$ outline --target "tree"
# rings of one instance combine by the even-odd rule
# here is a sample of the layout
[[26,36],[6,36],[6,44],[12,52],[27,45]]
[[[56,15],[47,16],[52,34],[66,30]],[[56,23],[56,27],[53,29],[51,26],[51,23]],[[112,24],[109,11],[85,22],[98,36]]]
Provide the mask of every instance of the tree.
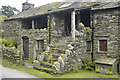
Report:
[[1,11],[3,16],[4,15],[5,15],[9,17],[15,14],[15,13],[19,13],[20,11],[14,7],[12,7],[8,5],[9,6],[2,6]]
[[4,27],[4,20],[8,17],[5,15],[0,15],[0,39],[3,35],[4,38],[4,29],[3,31]]

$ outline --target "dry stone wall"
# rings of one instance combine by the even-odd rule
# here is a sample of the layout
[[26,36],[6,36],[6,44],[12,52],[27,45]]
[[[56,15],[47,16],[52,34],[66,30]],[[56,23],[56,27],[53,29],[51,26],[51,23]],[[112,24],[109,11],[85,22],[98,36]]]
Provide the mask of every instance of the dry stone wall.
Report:
[[[119,34],[119,24],[118,26],[119,13],[118,9],[106,9],[108,10],[103,10],[95,11],[94,14],[94,50],[95,58],[97,58],[97,56],[104,55],[102,56],[117,57],[118,53],[118,44],[119,36],[118,38]],[[107,40],[107,50],[106,52],[102,52],[98,51],[99,46],[98,43],[99,40]]]
[[[60,23],[58,17],[57,18],[53,16],[52,18],[51,29],[51,44],[49,44],[49,27],[47,30],[46,28],[42,29],[21,29],[20,24],[20,23],[15,26],[17,26],[19,30],[16,30],[18,39],[18,48],[22,55],[22,56],[24,55],[23,50],[23,37],[27,37],[29,41],[29,59],[35,59],[34,64],[38,66],[40,69],[40,65],[45,59],[46,55],[49,55],[49,57],[54,56],[56,55],[53,53],[57,53],[57,61],[54,62],[53,65],[56,71],[62,73],[72,70],[74,68],[81,68],[83,64],[83,59],[87,58],[91,56],[91,54],[87,54],[86,51],[86,41],[91,41],[91,29],[89,27],[85,27],[81,22],[78,26],[78,29],[76,29],[75,34],[76,35],[75,42],[73,41],[71,36],[65,36],[63,35],[65,32],[64,27],[65,25],[64,20],[65,19],[61,18]],[[40,51],[37,47],[37,40],[43,40],[44,46],[44,50],[42,51]],[[46,48],[49,47],[50,47],[49,51],[47,52],[46,53]],[[12,28],[14,28],[13,26]],[[89,32],[89,36],[88,34]],[[15,35],[15,32],[14,33]]]
[[20,26],[19,21],[14,21],[16,20],[12,21],[5,21],[3,29],[4,31],[5,37],[16,37],[18,35],[20,27],[19,24]]
[[21,52],[17,49],[14,48],[16,47],[10,47],[12,48],[6,47],[3,45],[2,48],[2,55],[3,59],[6,58],[4,59],[8,59],[16,63],[20,63],[21,56],[20,58],[21,55]]
[[[37,54],[41,53],[37,47],[37,40],[44,40],[43,45],[44,43],[44,50],[48,44],[48,38],[49,40],[48,34],[48,30],[46,28],[42,29],[38,30],[40,29],[31,29],[27,30],[23,29],[25,30],[21,29],[21,43],[22,41],[21,46],[21,50],[23,46],[23,41],[22,37],[23,37],[27,36],[29,39],[29,56],[31,59],[35,59],[37,55]],[[37,53],[36,54],[36,52],[37,52]]]

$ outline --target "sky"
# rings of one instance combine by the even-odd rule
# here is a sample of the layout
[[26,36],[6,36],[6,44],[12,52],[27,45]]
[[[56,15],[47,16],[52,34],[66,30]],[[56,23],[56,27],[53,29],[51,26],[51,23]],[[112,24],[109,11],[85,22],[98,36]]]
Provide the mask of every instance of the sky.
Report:
[[[3,6],[7,5],[5,6],[9,5],[13,7],[15,7],[19,10],[22,11],[22,3],[26,2],[26,0],[4,0],[0,0],[0,8],[1,8],[3,4]],[[68,1],[66,0],[27,0],[29,3],[33,3],[35,6],[36,7],[49,3],[55,2],[66,1]],[[120,1],[120,0],[68,0],[69,1],[109,1],[111,2],[114,1],[112,2],[116,1]]]
[[[15,7],[19,10],[21,11],[22,9],[22,3],[26,2],[26,0],[0,0],[0,8],[3,6],[1,5],[5,6],[9,5],[13,7]],[[33,3],[35,6],[36,7],[49,3],[54,2],[59,2],[64,0],[28,0],[29,3]]]

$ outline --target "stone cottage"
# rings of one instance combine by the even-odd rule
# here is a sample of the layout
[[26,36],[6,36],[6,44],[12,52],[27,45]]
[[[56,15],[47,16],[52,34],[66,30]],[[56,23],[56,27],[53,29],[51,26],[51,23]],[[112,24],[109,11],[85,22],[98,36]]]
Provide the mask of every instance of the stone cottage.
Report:
[[[110,3],[110,2],[105,3],[95,2],[59,2],[49,3],[49,4],[38,7],[34,7],[34,5],[27,2],[22,4],[22,10],[23,11],[18,14],[8,18],[5,21],[5,36],[8,37],[17,37],[17,47],[21,52],[23,60],[29,59],[33,60],[34,68],[36,68],[44,71],[51,72],[63,73],[71,70],[74,68],[82,68],[85,59],[95,62],[96,68],[98,72],[107,73],[107,71],[111,70],[112,69],[106,69],[109,67],[109,64],[106,64],[106,59],[108,61],[107,62],[111,62],[110,65],[112,65],[113,65],[115,70],[112,72],[117,72],[118,70],[119,57],[118,55],[120,52],[120,20],[120,9],[119,2],[114,2]],[[102,72],[103,68],[106,72]],[[101,59],[103,60],[101,64]]]

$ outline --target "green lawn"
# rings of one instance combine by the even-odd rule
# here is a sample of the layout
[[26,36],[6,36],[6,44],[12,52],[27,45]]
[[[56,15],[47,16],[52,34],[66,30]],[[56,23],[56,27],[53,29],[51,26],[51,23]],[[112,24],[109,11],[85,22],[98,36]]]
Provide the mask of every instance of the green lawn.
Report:
[[39,71],[40,70],[31,69],[33,68],[28,68],[24,66],[20,66],[19,64],[19,66],[15,64],[13,64],[10,62],[6,60],[2,60],[2,64],[3,66],[15,69],[26,72],[35,76],[42,78],[95,78],[99,77],[106,78],[118,78],[118,75],[107,75],[99,73],[97,73],[94,71],[80,70],[79,72],[75,73],[74,72],[63,74],[65,75],[58,75],[60,76],[56,75],[51,75],[47,73]]

